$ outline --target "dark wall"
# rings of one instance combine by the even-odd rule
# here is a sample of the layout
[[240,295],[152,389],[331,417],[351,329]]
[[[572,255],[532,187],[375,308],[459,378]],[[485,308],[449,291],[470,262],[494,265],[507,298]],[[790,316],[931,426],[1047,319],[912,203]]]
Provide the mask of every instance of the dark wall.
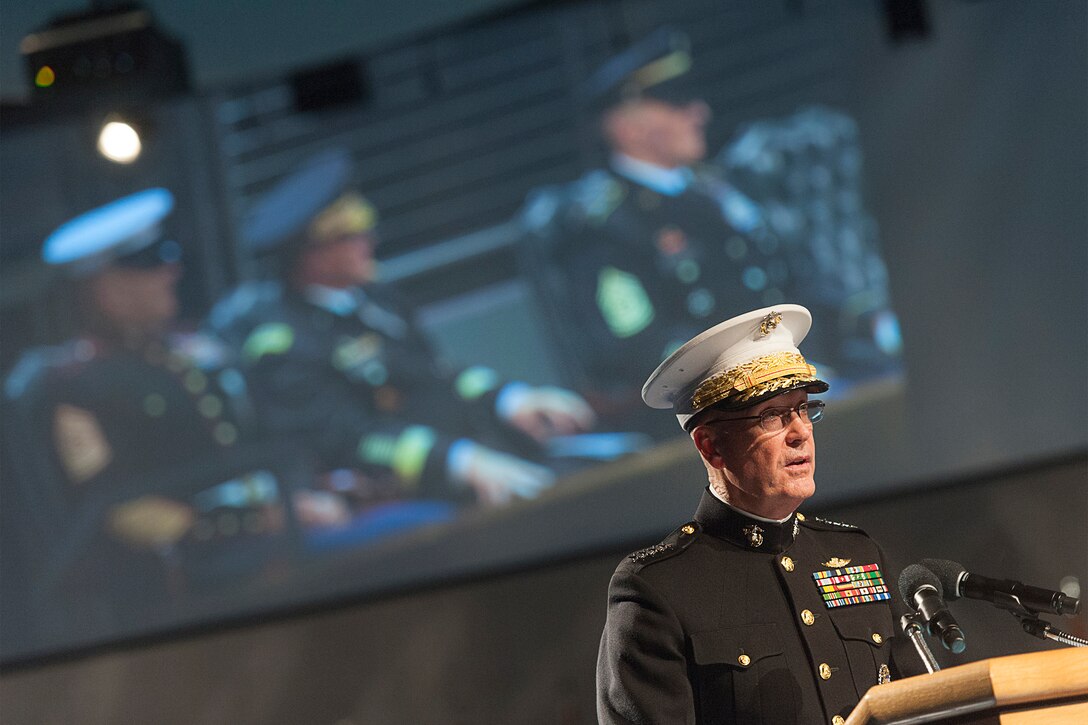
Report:
[[[232,630],[150,645],[9,673],[0,684],[3,720],[7,723],[304,723],[348,725],[352,723],[594,723],[594,665],[608,578],[623,551],[612,551],[560,565]],[[977,572],[1055,589],[1069,575],[1088,583],[1088,544],[1084,524],[1088,517],[1088,458],[1077,457],[930,490],[828,510],[824,515],[863,526],[906,563],[925,556],[953,558]],[[951,608],[968,636],[966,661],[1059,646],[1023,635],[1012,617],[981,602],[959,601]],[[1088,636],[1088,616],[1054,623],[1081,636]]]

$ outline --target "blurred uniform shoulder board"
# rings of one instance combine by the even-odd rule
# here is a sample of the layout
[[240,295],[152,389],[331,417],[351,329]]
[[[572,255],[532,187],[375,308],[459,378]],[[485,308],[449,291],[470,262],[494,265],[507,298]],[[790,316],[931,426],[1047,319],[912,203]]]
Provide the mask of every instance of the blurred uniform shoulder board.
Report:
[[209,321],[214,329],[226,329],[252,314],[280,301],[283,295],[282,285],[276,281],[269,280],[265,281],[250,281],[240,284],[220,299],[214,306],[209,314]]
[[566,184],[541,187],[530,192],[520,219],[525,228],[539,234],[544,234],[560,227],[580,227],[587,223],[601,223],[610,216],[626,195],[626,186],[606,171],[597,169],[587,173],[577,180]]
[[239,285],[216,302],[207,318],[206,327],[213,335],[238,351],[242,349],[254,330],[266,322],[279,317],[283,294],[282,286],[277,281],[250,281]]
[[30,388],[40,383],[50,370],[58,370],[88,362],[98,356],[100,349],[92,340],[80,338],[58,345],[34,348],[24,352],[4,382],[4,395],[10,399],[19,398]]
[[764,209],[754,200],[727,181],[723,170],[718,164],[703,164],[695,169],[697,183],[717,201],[723,215],[733,228],[744,233],[750,233],[765,226]]
[[520,216],[523,227],[534,232],[542,232],[548,230],[556,220],[556,216],[563,204],[564,194],[560,186],[545,186],[530,191]]
[[571,185],[571,195],[576,207],[586,219],[592,223],[600,224],[607,220],[627,195],[628,186],[614,175],[602,170],[595,170],[589,172]]
[[732,227],[742,232],[751,233],[764,226],[764,216],[762,208],[750,198],[732,186],[724,185],[719,200],[723,215]]

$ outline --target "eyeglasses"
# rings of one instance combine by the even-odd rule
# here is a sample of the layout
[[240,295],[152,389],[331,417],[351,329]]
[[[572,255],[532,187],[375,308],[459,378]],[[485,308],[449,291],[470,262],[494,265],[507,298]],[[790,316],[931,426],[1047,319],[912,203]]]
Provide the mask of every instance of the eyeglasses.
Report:
[[759,420],[761,428],[768,432],[777,432],[788,426],[791,422],[795,410],[802,422],[811,425],[823,418],[825,403],[819,400],[812,400],[800,403],[797,407],[771,407],[762,411],[760,415],[729,418],[720,418],[709,421],[709,423],[746,420]]

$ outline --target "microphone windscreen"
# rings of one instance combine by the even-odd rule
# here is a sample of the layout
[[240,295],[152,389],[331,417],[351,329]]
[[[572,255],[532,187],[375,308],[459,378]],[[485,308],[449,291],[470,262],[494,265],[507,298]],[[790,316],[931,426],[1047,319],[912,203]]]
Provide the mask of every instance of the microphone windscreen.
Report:
[[932,586],[943,600],[943,589],[940,580],[927,568],[918,564],[910,564],[901,571],[898,583],[900,592],[904,600],[912,603],[914,594],[923,585]]
[[945,601],[954,601],[960,597],[960,581],[966,571],[962,565],[954,561],[939,559],[927,559],[921,559],[921,565],[928,569],[935,575],[942,585]]

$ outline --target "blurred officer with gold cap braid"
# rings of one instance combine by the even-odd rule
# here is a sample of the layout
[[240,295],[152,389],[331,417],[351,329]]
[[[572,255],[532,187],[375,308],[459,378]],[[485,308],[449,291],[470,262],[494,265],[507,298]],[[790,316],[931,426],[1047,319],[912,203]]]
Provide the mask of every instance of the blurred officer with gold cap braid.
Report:
[[671,409],[692,440],[710,478],[693,518],[656,545],[629,555],[618,567],[609,586],[607,619],[598,655],[598,715],[601,723],[841,723],[870,687],[890,680],[914,661],[894,623],[902,608],[879,546],[857,527],[803,515],[797,508],[815,492],[815,451],[812,425],[823,418],[824,403],[809,396],[829,390],[797,348],[812,324],[807,308],[786,303],[734,317],[694,337],[661,363],[646,382],[641,396],[652,409]]
[[[611,409],[616,422],[629,424],[633,415],[645,418],[638,396],[640,380],[632,378],[629,360],[661,360],[714,319],[721,319],[730,311],[783,300],[788,277],[785,265],[775,264],[766,246],[756,245],[752,236],[766,233],[761,210],[704,162],[707,152],[706,127],[711,109],[694,95],[686,81],[692,62],[687,35],[664,27],[614,57],[592,75],[581,90],[586,102],[600,108],[601,130],[611,155],[607,168],[591,171],[569,186],[537,190],[530,196],[522,217],[528,233],[522,245],[526,269],[554,326],[565,356],[585,379],[574,383],[607,418]],[[744,279],[748,268],[768,271],[764,280]]]
[[403,497],[474,499],[486,504],[502,504],[516,498],[532,498],[554,483],[553,471],[529,459],[540,457],[540,443],[552,436],[576,433],[594,425],[594,413],[580,397],[562,389],[501,381],[495,371],[482,366],[454,369],[441,362],[415,321],[412,311],[393,289],[375,280],[376,210],[353,186],[354,165],[348,152],[334,148],[312,157],[255,203],[245,229],[246,242],[253,252],[273,252],[279,257],[281,282],[248,283],[217,305],[209,321],[215,332],[241,349],[262,421],[274,434],[294,436],[307,442],[322,469],[353,469],[371,485]]
[[[91,513],[89,501],[103,501],[117,491],[119,499],[105,511],[105,543],[111,555],[95,557],[98,565],[114,564],[100,584],[133,580],[140,561],[159,568],[162,556],[175,560],[190,552],[200,560],[219,537],[213,518],[225,529],[228,508],[237,532],[258,533],[280,527],[261,513],[270,514],[274,491],[250,492],[225,507],[214,482],[166,490],[162,482],[190,470],[194,479],[213,478],[221,463],[225,468],[246,437],[247,405],[243,375],[229,365],[226,347],[206,336],[178,333],[172,328],[178,312],[177,286],[182,248],[163,230],[176,203],[168,189],[153,188],[125,197],[74,218],[54,231],[43,244],[42,257],[66,277],[65,285],[74,291],[80,335],[64,345],[27,351],[5,382],[7,434],[11,440],[7,468],[17,481],[23,503],[40,516],[78,536],[79,515]],[[194,497],[203,490],[203,505],[194,504]],[[141,579],[140,593],[153,588]],[[97,538],[87,549],[99,552]]]

